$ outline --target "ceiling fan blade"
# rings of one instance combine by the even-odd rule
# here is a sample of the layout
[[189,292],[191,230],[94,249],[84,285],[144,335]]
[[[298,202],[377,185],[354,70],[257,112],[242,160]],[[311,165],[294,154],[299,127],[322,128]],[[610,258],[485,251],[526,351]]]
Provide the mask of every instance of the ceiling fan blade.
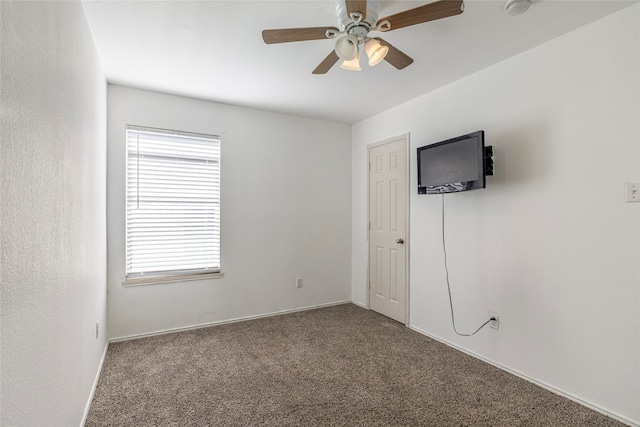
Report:
[[386,61],[399,70],[403,69],[413,63],[413,59],[402,52],[389,43],[382,39],[376,36],[375,40],[379,41],[383,46],[387,46],[389,49],[387,54],[384,59]]
[[350,16],[354,12],[360,12],[363,16],[362,20],[366,20],[367,7],[367,0],[345,0],[347,11],[347,15]]
[[330,68],[338,62],[339,58],[335,51],[336,50],[332,50],[330,54],[320,63],[312,73],[313,74],[324,74],[328,72]]
[[326,32],[329,30],[339,32],[340,30],[335,27],[308,27],[306,28],[276,29],[268,30],[263,30],[262,35],[263,39],[266,44],[283,43],[288,42],[305,41],[312,40],[327,39]]
[[388,20],[391,24],[390,31],[409,26],[427,22],[461,14],[463,11],[463,0],[441,0],[436,2],[412,9],[378,20],[378,25],[383,21]]

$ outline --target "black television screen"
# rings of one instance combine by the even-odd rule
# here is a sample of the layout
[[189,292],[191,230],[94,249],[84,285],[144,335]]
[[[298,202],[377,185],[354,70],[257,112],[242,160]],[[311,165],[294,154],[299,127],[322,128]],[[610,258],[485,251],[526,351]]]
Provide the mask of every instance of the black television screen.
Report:
[[485,159],[484,130],[472,133],[418,148],[417,152],[418,174],[418,194],[433,194],[457,192],[485,188]]

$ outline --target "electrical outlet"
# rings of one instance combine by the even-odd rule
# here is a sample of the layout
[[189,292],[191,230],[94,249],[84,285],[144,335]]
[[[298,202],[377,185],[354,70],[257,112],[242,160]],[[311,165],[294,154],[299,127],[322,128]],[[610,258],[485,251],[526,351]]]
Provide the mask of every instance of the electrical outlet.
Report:
[[491,318],[495,318],[495,320],[492,320],[489,324],[491,328],[498,330],[499,328],[499,316],[497,313],[493,312],[489,312],[490,319]]
[[625,185],[625,201],[628,202],[640,202],[640,183],[634,183],[626,182]]
[[302,277],[296,277],[296,288],[301,288],[303,286],[302,281]]
[[99,321],[96,321],[95,330],[95,334],[97,340],[99,336]]

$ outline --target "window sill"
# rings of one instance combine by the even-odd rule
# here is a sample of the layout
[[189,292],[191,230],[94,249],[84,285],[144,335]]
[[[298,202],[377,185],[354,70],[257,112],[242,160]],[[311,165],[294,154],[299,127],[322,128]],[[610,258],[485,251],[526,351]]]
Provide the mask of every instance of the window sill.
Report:
[[159,276],[148,277],[126,278],[122,281],[122,286],[127,287],[142,286],[158,284],[179,282],[199,280],[216,279],[221,278],[225,275],[221,271],[216,273],[211,273],[187,275],[181,275]]

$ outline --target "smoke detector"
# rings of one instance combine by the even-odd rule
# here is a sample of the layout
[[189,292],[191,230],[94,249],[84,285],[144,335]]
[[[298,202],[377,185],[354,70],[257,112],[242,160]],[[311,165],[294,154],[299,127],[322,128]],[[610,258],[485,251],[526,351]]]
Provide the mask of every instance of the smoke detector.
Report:
[[509,15],[514,16],[522,14],[526,12],[529,8],[531,4],[531,0],[507,0],[504,7],[505,10]]

